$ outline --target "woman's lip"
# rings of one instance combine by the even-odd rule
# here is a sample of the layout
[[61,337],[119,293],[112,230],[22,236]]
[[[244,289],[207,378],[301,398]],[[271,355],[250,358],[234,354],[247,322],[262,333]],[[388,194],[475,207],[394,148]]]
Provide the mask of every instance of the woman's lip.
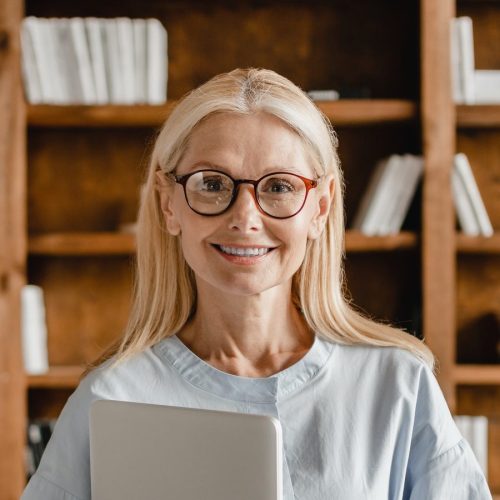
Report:
[[[240,255],[228,254],[222,251],[217,244],[211,244],[217,253],[226,260],[235,264],[250,265],[258,263],[267,257],[275,249],[268,247],[259,247],[262,248],[269,248],[269,251],[261,255],[250,256]],[[244,247],[240,246],[237,248],[257,248],[255,247]]]

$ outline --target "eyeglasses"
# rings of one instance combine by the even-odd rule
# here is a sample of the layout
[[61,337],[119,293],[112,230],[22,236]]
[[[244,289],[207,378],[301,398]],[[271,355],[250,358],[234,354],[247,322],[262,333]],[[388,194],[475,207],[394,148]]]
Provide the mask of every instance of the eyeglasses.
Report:
[[238,193],[238,189],[241,184],[250,184],[254,187],[252,194],[260,211],[273,218],[284,219],[292,217],[301,211],[305,203],[310,189],[317,187],[319,181],[306,178],[295,174],[284,172],[276,172],[270,173],[256,180],[242,179],[237,180],[225,173],[215,170],[200,170],[184,175],[175,175],[168,172],[167,176],[183,186],[185,197],[190,208],[195,212],[201,215],[210,216],[220,215],[229,209],[234,203]]

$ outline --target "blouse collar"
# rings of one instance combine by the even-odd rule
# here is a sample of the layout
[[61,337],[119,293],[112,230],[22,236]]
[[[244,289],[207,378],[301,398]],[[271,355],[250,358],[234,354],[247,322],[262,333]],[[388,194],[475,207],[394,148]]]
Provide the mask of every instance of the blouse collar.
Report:
[[269,377],[259,378],[246,377],[229,374],[214,367],[197,356],[175,335],[158,342],[153,348],[160,357],[167,360],[182,377],[195,387],[223,398],[242,402],[261,403],[275,403],[290,394],[298,390],[314,378],[326,363],[334,348],[334,344],[322,339],[316,335],[312,347],[300,360],[287,368]]

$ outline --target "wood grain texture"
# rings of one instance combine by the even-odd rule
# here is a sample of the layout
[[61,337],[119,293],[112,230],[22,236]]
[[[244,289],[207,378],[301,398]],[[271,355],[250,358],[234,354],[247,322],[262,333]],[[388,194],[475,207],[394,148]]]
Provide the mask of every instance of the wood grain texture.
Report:
[[455,313],[454,290],[455,275],[454,256],[454,236],[455,219],[451,191],[451,168],[455,145],[455,109],[452,103],[451,92],[451,77],[449,67],[450,18],[454,16],[454,1],[448,0],[437,2],[433,0],[421,0],[421,49],[422,53],[421,106],[423,134],[423,146],[425,161],[425,179],[423,193],[423,262],[424,330],[427,343],[439,360],[438,380],[452,410],[455,406],[455,391],[451,376],[455,355]]
[[500,128],[500,105],[461,105],[456,107],[457,117],[457,123],[460,128]]
[[19,25],[22,14],[22,2],[18,0],[4,0],[0,5],[0,430],[0,498],[8,500],[18,499],[24,483],[24,468],[21,458],[24,452],[26,407],[23,389],[24,379],[21,356],[20,327],[20,290],[25,281],[26,236],[25,231],[25,114],[20,77]]
[[[32,105],[28,107],[28,124],[34,127],[159,127],[171,113],[177,102],[172,100],[165,105],[151,106],[142,105],[138,106],[121,106],[117,105],[95,106],[70,106]],[[339,101],[329,102],[317,101],[316,105],[332,122],[334,126],[355,126],[372,124],[397,122],[414,120],[417,116],[417,106],[416,102],[400,99],[344,99]]]

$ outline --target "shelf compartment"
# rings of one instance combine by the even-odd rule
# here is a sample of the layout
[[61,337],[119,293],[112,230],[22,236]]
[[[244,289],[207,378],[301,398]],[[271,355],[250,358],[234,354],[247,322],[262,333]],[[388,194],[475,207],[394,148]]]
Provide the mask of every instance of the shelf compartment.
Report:
[[[175,106],[177,102],[173,100],[163,105],[156,106],[146,105],[110,105],[96,106],[74,105],[59,106],[55,105],[28,105],[27,110],[27,118],[30,126],[43,127],[158,127],[164,122]],[[335,126],[340,125],[363,125],[389,122],[410,121],[418,117],[418,107],[416,102],[408,100],[388,99],[373,100],[363,99],[347,99],[332,102],[320,101],[316,102],[317,106],[325,113]]]
[[52,366],[47,373],[38,375],[27,375],[27,384],[29,388],[76,388],[85,369],[83,366]]
[[472,127],[487,128],[491,127],[493,128],[500,127],[500,105],[493,105],[460,105],[456,107],[457,117],[457,126],[463,128]]
[[456,364],[453,370],[453,377],[456,384],[461,385],[500,385],[500,365]]
[[367,236],[358,231],[350,230],[346,232],[346,251],[350,253],[359,252],[384,251],[390,251],[408,249],[416,249],[418,245],[419,241],[418,235],[414,232],[404,231],[395,235],[383,236]]
[[485,237],[477,236],[479,237],[468,236],[461,233],[457,233],[456,238],[456,245],[457,251],[461,253],[482,254],[500,254],[500,232],[497,232],[490,237]]
[[133,234],[125,233],[101,232],[84,232],[80,233],[52,233],[41,235],[30,236],[28,245],[29,253],[33,255],[72,256],[101,255],[127,255],[135,253],[135,238]]

